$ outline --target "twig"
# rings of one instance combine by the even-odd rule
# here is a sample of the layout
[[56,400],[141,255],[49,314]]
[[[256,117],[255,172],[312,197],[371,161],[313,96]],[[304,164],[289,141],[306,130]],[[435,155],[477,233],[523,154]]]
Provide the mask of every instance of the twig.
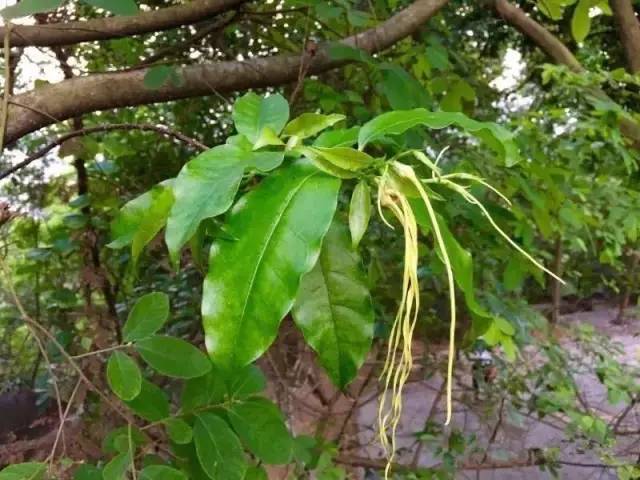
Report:
[[56,147],[61,145],[69,139],[95,133],[119,130],[131,130],[152,131],[181,141],[199,151],[205,151],[210,148],[199,141],[162,125],[122,123],[121,124],[108,124],[85,128],[73,131],[63,135],[46,145],[39,150],[28,157],[0,174],[0,180],[5,178],[35,161],[43,156]]
[[64,427],[76,395],[78,391],[79,387],[82,383],[82,379],[79,378],[71,394],[69,399],[65,410],[56,433],[55,439],[49,456],[49,459],[51,463],[54,461],[56,449],[59,441],[64,431]]

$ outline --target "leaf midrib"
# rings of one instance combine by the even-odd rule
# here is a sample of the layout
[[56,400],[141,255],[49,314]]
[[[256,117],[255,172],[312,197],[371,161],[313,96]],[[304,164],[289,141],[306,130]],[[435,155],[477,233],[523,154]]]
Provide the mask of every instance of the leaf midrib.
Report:
[[[310,172],[309,175],[304,178],[296,188],[292,190],[286,198],[282,208],[277,217],[265,241],[258,257],[245,297],[242,312],[241,311],[239,326],[236,332],[238,333],[243,329],[245,322],[245,317],[246,311],[256,278],[265,257],[265,253],[271,242],[275,233],[279,226],[284,215],[288,209],[293,199],[304,185],[308,181],[320,172]],[[235,336],[233,354],[234,360],[237,355],[237,346],[239,338],[238,334]]]

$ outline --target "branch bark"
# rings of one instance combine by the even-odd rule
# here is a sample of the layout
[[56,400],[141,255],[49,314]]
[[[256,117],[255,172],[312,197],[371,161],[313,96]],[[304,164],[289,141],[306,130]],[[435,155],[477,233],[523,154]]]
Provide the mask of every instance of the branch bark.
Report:
[[581,72],[585,70],[580,63],[568,48],[556,37],[543,26],[530,17],[521,9],[505,0],[495,0],[494,6],[497,12],[503,19],[532,40],[550,57],[557,63],[565,65],[575,72]]
[[[133,71],[90,75],[67,80],[12,97],[6,134],[6,143],[10,144],[27,134],[51,124],[94,111],[153,103],[263,87],[280,85],[295,81],[298,74],[302,55],[279,55],[243,61],[232,61],[188,66],[176,69],[182,80],[181,85],[168,84],[157,90],[151,90],[145,87],[143,82],[147,69]],[[449,0],[417,0],[412,4],[376,27],[342,40],[344,44],[362,49],[370,53],[377,52],[389,47],[411,34],[434,15]],[[316,51],[308,73],[319,73],[344,65],[349,61],[332,59],[329,54],[328,45],[324,44]]]
[[[105,40],[166,30],[199,22],[234,8],[248,0],[195,0],[189,3],[141,13],[134,16],[118,16],[81,21],[35,25],[12,25],[10,43],[12,47],[25,46],[59,46],[75,44],[88,41]],[[0,32],[0,45],[4,44],[5,27],[1,27]]]
[[630,0],[610,0],[610,3],[618,29],[618,33],[626,55],[629,72],[634,74],[640,72],[640,24],[637,18],[632,4]]

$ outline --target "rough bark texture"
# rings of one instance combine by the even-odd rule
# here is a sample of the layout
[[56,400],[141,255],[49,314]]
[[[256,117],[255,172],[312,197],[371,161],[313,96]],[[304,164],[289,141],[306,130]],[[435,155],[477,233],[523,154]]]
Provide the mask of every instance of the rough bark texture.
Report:
[[[196,0],[186,4],[141,13],[134,16],[117,16],[83,21],[34,25],[12,25],[10,46],[57,46],[74,44],[82,42],[111,39],[171,29],[184,25],[193,24],[234,8],[247,1],[245,0]],[[0,27],[0,45],[4,45],[5,29]]]
[[[29,133],[51,124],[94,111],[180,99],[284,84],[296,80],[303,55],[279,55],[245,61],[234,61],[188,66],[177,69],[183,81],[179,86],[170,84],[156,90],[146,89],[143,82],[147,70],[89,75],[68,80],[12,97],[5,140],[9,144]],[[342,43],[360,48],[368,52],[377,52],[389,47],[414,32],[437,12],[449,0],[417,0],[412,5],[401,11],[376,27],[346,39]],[[318,73],[343,65],[345,61],[330,58],[327,46],[323,45],[319,48],[312,61],[308,73]]]
[[618,33],[626,55],[628,66],[628,70],[632,73],[640,72],[640,24],[637,18],[632,4],[630,0],[610,0],[610,4],[618,27]]

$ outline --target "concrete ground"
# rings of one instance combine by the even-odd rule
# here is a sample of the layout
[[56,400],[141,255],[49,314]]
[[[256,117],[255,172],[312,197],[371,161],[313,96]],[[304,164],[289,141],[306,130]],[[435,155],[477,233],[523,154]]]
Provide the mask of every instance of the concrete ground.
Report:
[[[608,479],[618,478],[614,470],[595,466],[602,464],[602,459],[588,448],[567,440],[561,418],[544,420],[518,414],[514,410],[504,411],[497,427],[500,410],[495,403],[497,399],[486,400],[476,398],[473,393],[464,393],[458,387],[457,402],[451,428],[458,429],[466,434],[476,434],[479,451],[473,458],[482,458],[489,443],[487,456],[494,464],[514,462],[524,465],[532,449],[558,447],[562,461],[576,465],[564,464],[559,472],[559,478],[571,480]],[[417,454],[415,433],[423,430],[426,419],[431,418],[435,425],[442,426],[444,419],[444,401],[438,394],[442,385],[442,378],[436,377],[411,383],[405,388],[403,418],[399,428],[398,443],[401,448],[397,461],[404,464],[414,463],[423,467],[433,466],[441,462],[441,458],[433,454],[438,445],[424,445]],[[621,345],[620,361],[633,367],[640,366],[640,322],[634,319],[622,326],[612,325],[616,310],[602,306],[589,311],[563,316],[561,323],[574,325],[580,323],[591,324],[599,332]],[[605,389],[592,373],[578,374],[575,379],[580,388],[585,404],[606,419],[612,419],[626,407],[622,404],[615,406],[608,403]],[[383,460],[376,436],[377,402],[371,402],[358,409],[358,444],[363,445],[358,453],[369,458]],[[487,480],[546,479],[555,477],[534,467],[502,468],[460,471],[457,478]],[[618,437],[616,453],[626,452],[629,459],[637,459],[640,451],[640,434]],[[624,430],[640,430],[640,409],[629,412],[620,428]],[[576,345],[567,340],[563,342],[568,350],[576,350]],[[372,479],[377,478],[373,472],[367,472],[365,478]],[[459,379],[460,384],[471,383],[468,377]]]

